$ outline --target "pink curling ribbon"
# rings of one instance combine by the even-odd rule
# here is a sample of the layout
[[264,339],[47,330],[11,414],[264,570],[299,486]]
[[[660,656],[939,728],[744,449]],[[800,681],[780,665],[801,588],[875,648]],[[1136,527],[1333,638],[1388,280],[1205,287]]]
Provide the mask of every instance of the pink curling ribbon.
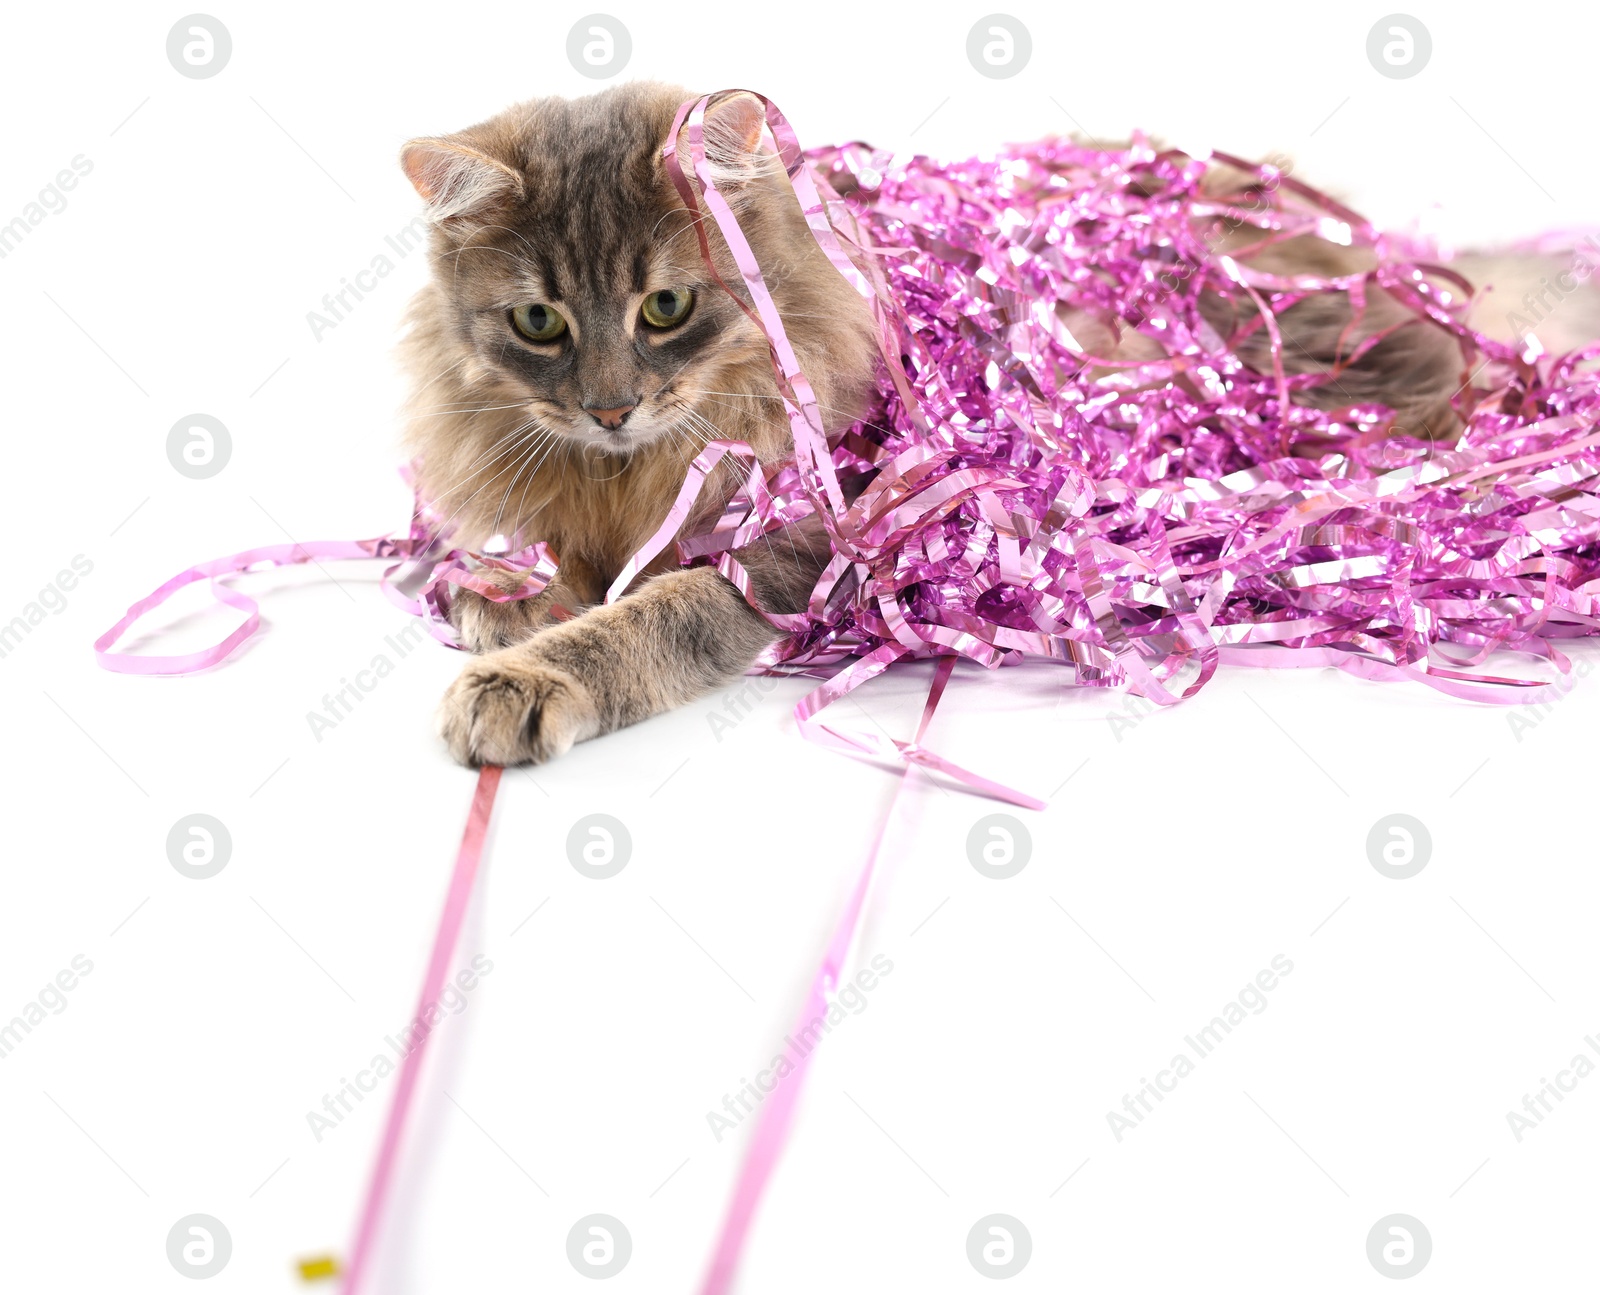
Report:
[[[502,770],[495,765],[481,768],[422,987],[417,1015],[419,1020],[433,1009],[443,991],[475,881]],[[369,1271],[373,1246],[379,1231],[391,1182],[394,1178],[401,1140],[431,1033],[424,1033],[403,1061],[361,1212],[342,1288],[345,1295],[358,1295]]]
[[[460,646],[449,617],[451,585],[465,587],[498,603],[533,597],[544,589],[557,571],[556,557],[542,541],[504,553],[484,553],[446,548],[444,531],[424,500],[417,500],[408,536],[349,541],[317,541],[258,547],[189,567],[131,606],[122,617],[93,643],[97,664],[114,672],[145,675],[194,673],[220,663],[261,628],[259,604],[242,591],[221,583],[227,577],[281,566],[354,559],[393,560],[380,579],[381,590],[399,608],[424,620],[432,636],[451,647]],[[219,602],[245,612],[245,620],[217,642],[188,654],[154,655],[113,650],[135,624],[179,590],[201,580],[209,580],[211,594]],[[522,582],[508,592],[480,574],[488,570],[521,574]],[[416,596],[401,594],[397,584],[420,580]]]
[[[356,558],[413,558],[421,552],[408,540],[377,539],[358,541],[320,541],[259,547],[192,566],[132,605],[119,621],[94,642],[96,660],[105,669],[127,674],[183,674],[195,672],[217,664],[258,631],[261,622],[258,604],[244,593],[219,582],[223,577],[276,566]],[[177,655],[146,655],[114,651],[114,646],[135,623],[182,588],[203,579],[210,579],[213,598],[246,614],[246,620],[218,642],[194,652]],[[389,577],[404,564],[398,563],[385,574],[385,588]]]
[[[725,1295],[733,1280],[753,1216],[780,1156],[815,1048],[801,1056],[762,1108],[742,1162],[740,1172],[708,1272],[701,1287],[701,1295]],[[829,1010],[827,997],[837,986],[869,894],[879,853],[913,765],[905,764],[889,804],[816,972],[793,1034],[801,1034],[806,1026]],[[956,658],[948,655],[939,661],[912,745],[919,744],[948,682]]]

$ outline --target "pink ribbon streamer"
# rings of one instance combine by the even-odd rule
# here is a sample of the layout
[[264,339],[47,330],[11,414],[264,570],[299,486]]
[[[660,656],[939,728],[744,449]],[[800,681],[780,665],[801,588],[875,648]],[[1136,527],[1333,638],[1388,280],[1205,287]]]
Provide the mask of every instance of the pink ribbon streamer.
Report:
[[[737,1269],[753,1217],[783,1150],[815,1048],[801,1056],[760,1111],[758,1122],[745,1151],[736,1185],[700,1295],[726,1295]],[[800,1035],[809,1023],[828,1011],[827,995],[837,986],[874,878],[878,857],[913,764],[902,764],[894,791],[816,973],[792,1035]],[[920,744],[950,677],[955,657],[940,658],[912,745]]]
[[[417,1015],[424,1018],[442,994],[474,885],[502,771],[498,766],[484,766],[480,771],[422,987]],[[401,1141],[431,1032],[424,1032],[404,1058],[362,1208],[343,1284],[344,1295],[358,1295],[369,1270],[371,1257],[397,1161]]]
[[[131,606],[119,621],[93,643],[97,664],[114,672],[140,675],[193,673],[219,663],[260,629],[259,605],[246,594],[220,583],[222,577],[265,568],[326,560],[363,558],[414,557],[419,550],[411,541],[382,538],[358,541],[319,541],[258,547],[189,567]],[[245,621],[219,641],[200,650],[180,655],[142,655],[112,651],[115,645],[140,618],[169,599],[178,590],[203,579],[210,579],[213,598],[246,614]],[[385,580],[398,569],[398,563],[385,573]]]

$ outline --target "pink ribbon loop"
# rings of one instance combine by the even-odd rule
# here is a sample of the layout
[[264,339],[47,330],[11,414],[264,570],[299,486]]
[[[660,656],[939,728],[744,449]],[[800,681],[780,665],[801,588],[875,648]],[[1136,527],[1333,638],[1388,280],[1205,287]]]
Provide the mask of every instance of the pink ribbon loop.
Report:
[[[329,560],[412,557],[417,553],[412,541],[382,538],[358,541],[321,541],[259,547],[199,564],[178,574],[136,603],[93,644],[96,660],[103,668],[120,673],[142,675],[191,673],[218,664],[258,631],[261,622],[258,603],[244,593],[220,583],[224,577],[262,568]],[[245,613],[245,620],[218,642],[193,652],[176,655],[142,655],[113,651],[114,646],[138,621],[184,587],[209,578],[214,599]]]

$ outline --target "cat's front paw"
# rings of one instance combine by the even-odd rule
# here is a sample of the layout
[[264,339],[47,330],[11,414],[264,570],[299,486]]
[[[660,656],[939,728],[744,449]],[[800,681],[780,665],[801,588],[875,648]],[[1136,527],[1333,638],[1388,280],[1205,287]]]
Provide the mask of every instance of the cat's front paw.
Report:
[[441,701],[438,718],[440,732],[455,759],[468,766],[542,763],[566,752],[576,743],[600,732],[596,709],[586,689],[571,675],[530,658],[527,651],[513,648],[487,654],[469,663]]

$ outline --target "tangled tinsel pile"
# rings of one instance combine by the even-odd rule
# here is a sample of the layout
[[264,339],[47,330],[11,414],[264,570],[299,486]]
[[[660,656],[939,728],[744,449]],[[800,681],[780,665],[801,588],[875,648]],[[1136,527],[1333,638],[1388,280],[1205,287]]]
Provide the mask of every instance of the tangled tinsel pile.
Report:
[[[712,555],[736,583],[744,576],[726,549],[811,510],[823,513],[837,554],[802,617],[776,618],[791,634],[770,656],[772,666],[817,667],[865,657],[815,701],[818,707],[898,657],[958,654],[991,666],[1028,654],[1063,661],[1084,685],[1125,686],[1163,703],[1194,693],[1222,662],[1332,665],[1368,677],[1411,677],[1460,696],[1529,700],[1543,684],[1478,671],[1493,652],[1523,651],[1567,667],[1553,641],[1596,632],[1600,578],[1600,388],[1590,362],[1600,347],[1558,357],[1493,341],[1466,326],[1466,281],[1277,169],[1221,158],[1253,179],[1227,200],[1202,190],[1207,163],[1139,141],[1117,150],[1052,140],[949,166],[919,157],[897,165],[859,145],[800,154],[788,125],[769,103],[768,121],[820,244],[871,301],[886,358],[872,414],[830,444],[732,209],[718,195],[695,130],[706,101],[680,115],[688,145],[668,148],[668,164],[691,207],[700,200],[723,233],[745,280],[730,287],[766,329],[796,435],[796,463],[748,486],[712,535],[680,542],[683,559]],[[1287,373],[1277,319],[1311,294],[1348,293],[1357,324],[1375,285],[1408,308],[1407,328],[1448,330],[1460,345],[1463,383],[1451,403],[1466,429],[1452,444],[1399,435],[1393,410],[1373,404],[1317,409],[1292,398],[1358,360],[1382,335],[1354,341],[1332,374]],[[1373,250],[1375,269],[1339,278],[1278,277],[1218,248],[1239,230],[1260,232],[1257,246],[1303,234]],[[1086,343],[1137,332],[1154,358],[1118,363]],[[1202,294],[1232,303],[1243,329],[1225,338],[1201,311]],[[1237,353],[1243,335],[1266,329],[1273,363],[1254,369]],[[847,506],[838,481],[867,474],[870,484]]]

